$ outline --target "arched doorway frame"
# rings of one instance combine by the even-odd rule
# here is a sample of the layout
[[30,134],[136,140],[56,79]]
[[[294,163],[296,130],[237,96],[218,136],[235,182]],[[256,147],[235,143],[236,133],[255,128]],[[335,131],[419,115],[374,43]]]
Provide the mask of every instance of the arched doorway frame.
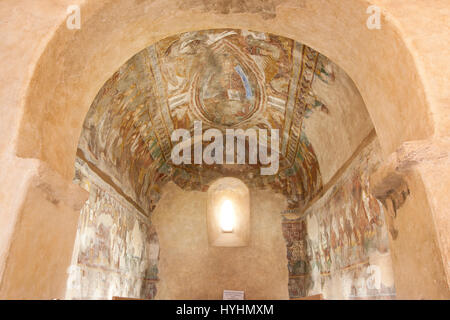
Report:
[[[376,129],[386,160],[398,148],[411,141],[433,139],[442,126],[437,124],[435,108],[430,103],[431,99],[426,90],[422,67],[417,64],[415,51],[407,42],[397,20],[387,12],[383,12],[382,30],[369,30],[366,25],[368,7],[377,1],[354,0],[332,1],[288,1],[278,4],[274,1],[267,7],[261,7],[259,1],[249,1],[245,7],[237,7],[224,1],[216,1],[217,5],[205,5],[197,1],[184,1],[182,5],[176,0],[138,1],[131,6],[128,0],[98,2],[87,0],[81,1],[82,25],[80,30],[67,30],[65,17],[58,20],[59,26],[49,39],[33,68],[27,84],[22,116],[16,142],[16,157],[38,159],[68,182],[72,179],[76,149],[84,118],[95,95],[112,73],[134,54],[149,45],[168,36],[186,31],[228,27],[268,32],[297,40],[321,52],[342,67],[351,77],[360,91]],[[430,182],[423,181],[429,210],[433,211],[435,221],[430,222],[439,232],[436,199],[430,199]],[[438,234],[441,252],[445,265],[448,245]],[[423,180],[425,173],[420,171],[418,179]]]

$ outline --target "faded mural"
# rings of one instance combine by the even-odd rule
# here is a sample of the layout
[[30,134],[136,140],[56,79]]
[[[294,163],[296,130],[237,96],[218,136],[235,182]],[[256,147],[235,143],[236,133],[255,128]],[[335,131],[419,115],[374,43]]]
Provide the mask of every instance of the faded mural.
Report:
[[384,206],[369,192],[369,176],[377,167],[381,160],[381,152],[376,139],[364,149],[333,187],[329,190],[298,219],[286,219],[283,223],[283,231],[287,242],[290,280],[289,291],[291,298],[303,297],[322,293],[326,299],[391,299],[395,296],[387,227],[386,228]]
[[[333,82],[335,65],[325,57],[308,47],[289,39],[269,34],[242,30],[225,29],[183,33],[160,41],[137,54],[121,67],[107,82],[97,95],[86,118],[79,146],[79,154],[105,172],[146,211],[152,211],[159,198],[161,186],[169,181],[173,181],[183,189],[206,190],[210,182],[221,176],[236,176],[243,180],[251,187],[271,187],[275,190],[286,195],[292,208],[305,206],[322,188],[322,179],[314,149],[302,129],[303,118],[314,110],[327,113],[327,108],[311,88],[313,81]],[[170,137],[173,130],[181,128],[192,130],[194,120],[202,120],[204,130],[215,128],[222,130],[229,128],[279,129],[280,133],[280,171],[274,176],[259,176],[259,165],[173,165],[170,160],[172,145]]]
[[[184,33],[164,39],[138,53],[113,74],[98,93],[86,117],[77,152],[77,181],[90,191],[91,197],[82,212],[68,288],[68,298],[84,298],[122,296],[126,297],[155,298],[159,244],[151,222],[151,214],[160,199],[162,187],[171,180],[183,189],[206,191],[210,183],[219,177],[228,176],[240,178],[251,188],[269,188],[286,196],[288,204],[287,212],[305,212],[298,220],[284,215],[283,232],[286,241],[289,266],[289,296],[293,298],[322,293],[328,298],[375,298],[396,296],[391,277],[390,259],[382,207],[368,192],[368,177],[379,161],[379,148],[374,144],[367,148],[333,187],[320,200],[315,199],[323,189],[323,181],[316,153],[304,130],[304,124],[313,112],[335,117],[324,102],[324,95],[339,96],[334,85],[337,77],[348,77],[335,64],[314,50],[293,40],[265,33],[230,29],[218,29]],[[169,160],[172,148],[171,135],[173,130],[183,128],[193,131],[193,123],[202,120],[203,129],[278,129],[280,133],[280,169],[274,176],[260,176],[260,165],[175,165]]]
[[156,285],[158,277],[159,242],[155,230],[148,217],[144,216],[91,171],[83,162],[77,160],[77,172],[76,177],[81,185],[89,191],[90,195],[89,199],[81,211],[72,262],[69,272],[66,295],[66,299],[110,299],[114,296],[147,299],[153,299],[156,294]]

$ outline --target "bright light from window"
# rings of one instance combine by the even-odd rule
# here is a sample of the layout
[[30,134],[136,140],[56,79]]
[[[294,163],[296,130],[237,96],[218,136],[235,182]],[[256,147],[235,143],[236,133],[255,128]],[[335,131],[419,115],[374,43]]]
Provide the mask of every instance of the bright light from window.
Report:
[[235,223],[235,214],[232,202],[229,200],[225,200],[222,204],[220,211],[220,225],[223,233],[224,232],[229,233],[233,232],[234,227]]

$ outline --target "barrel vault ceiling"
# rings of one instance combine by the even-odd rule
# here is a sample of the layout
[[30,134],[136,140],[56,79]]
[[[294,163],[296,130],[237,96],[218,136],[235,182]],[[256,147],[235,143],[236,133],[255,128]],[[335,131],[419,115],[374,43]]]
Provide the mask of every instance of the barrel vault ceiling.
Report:
[[[290,208],[304,207],[322,188],[322,179],[315,151],[303,129],[303,123],[313,111],[328,114],[328,108],[311,86],[317,80],[327,85],[336,79],[333,71],[336,66],[325,57],[312,49],[293,40],[265,33],[229,29],[219,30],[210,30],[184,33],[164,39],[144,49],[129,60],[105,83],[94,100],[86,118],[80,139],[77,163],[94,166],[101,171],[147,212],[151,212],[159,198],[161,186],[171,180],[184,189],[206,190],[211,181],[221,176],[237,176],[251,187],[270,187],[287,196]],[[173,130],[181,128],[192,130],[194,120],[202,120],[203,129],[216,128],[223,131],[228,128],[278,129],[280,134],[280,168],[277,174],[270,176],[260,176],[258,165],[186,165],[176,166],[169,161],[173,145],[170,138]]]

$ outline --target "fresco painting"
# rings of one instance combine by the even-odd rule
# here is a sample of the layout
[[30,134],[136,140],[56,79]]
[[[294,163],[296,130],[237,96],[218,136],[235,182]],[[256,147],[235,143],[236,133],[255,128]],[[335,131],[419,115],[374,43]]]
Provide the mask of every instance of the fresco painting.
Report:
[[285,219],[283,226],[286,242],[290,276],[289,289],[291,298],[310,296],[321,292],[326,298],[333,299],[395,299],[395,288],[393,282],[389,245],[388,231],[385,220],[385,210],[382,204],[370,193],[369,178],[381,161],[381,152],[376,139],[353,162],[338,182],[316,202],[299,218],[295,220]]
[[[311,87],[313,81],[333,81],[331,62],[312,49],[292,40],[269,34],[244,30],[219,29],[185,33],[164,39],[139,52],[126,63],[107,81],[93,102],[85,121],[79,145],[79,154],[106,174],[146,212],[151,212],[159,199],[159,191],[164,184],[171,180],[184,189],[205,190],[212,181],[224,175],[239,177],[251,186],[274,189],[286,195],[292,208],[305,206],[322,188],[322,181],[318,162],[313,147],[302,130],[302,118],[313,110],[327,110]],[[195,120],[202,120],[204,130],[215,128],[223,131],[228,128],[280,129],[280,140],[285,149],[280,156],[280,168],[277,174],[267,177],[258,174],[258,165],[186,165],[176,166],[171,163],[170,154],[173,146],[170,137],[172,131],[181,127],[192,131]]]
[[156,284],[158,279],[159,242],[155,229],[148,218],[144,216],[91,171],[82,162],[77,161],[77,178],[79,182],[90,194],[88,201],[81,210],[77,235],[67,287],[66,298],[73,299],[110,299],[115,296],[148,299],[153,299],[156,294]]

